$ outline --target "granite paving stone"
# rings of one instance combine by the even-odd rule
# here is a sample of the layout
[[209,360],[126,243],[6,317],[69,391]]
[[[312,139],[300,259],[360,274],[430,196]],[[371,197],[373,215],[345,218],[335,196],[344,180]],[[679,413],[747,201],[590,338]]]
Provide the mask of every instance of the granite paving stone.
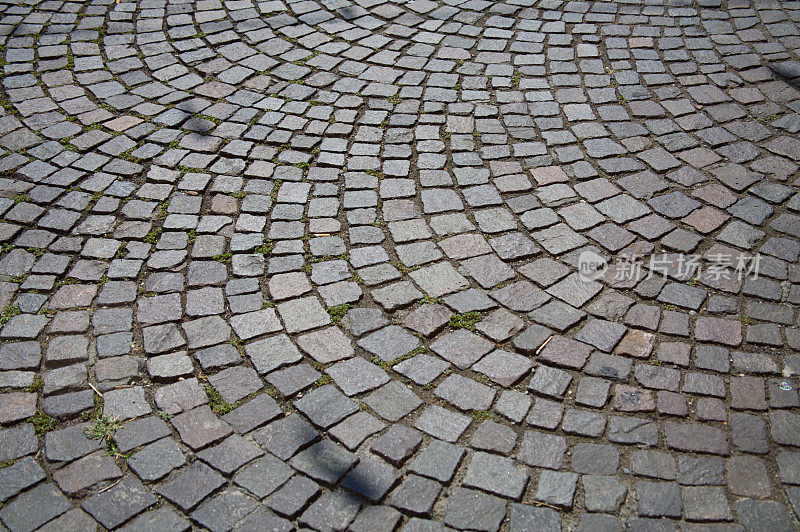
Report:
[[434,394],[462,410],[488,410],[495,397],[496,392],[489,387],[473,380],[459,375],[450,375],[434,390]]
[[419,340],[403,328],[395,325],[391,325],[372,333],[358,341],[358,346],[369,353],[377,356],[384,361],[391,361],[412,351],[419,346]]
[[430,337],[442,329],[449,321],[452,312],[442,305],[436,304],[424,304],[407,315],[403,321],[403,325],[427,337]]
[[99,453],[94,453],[75,461],[54,473],[53,478],[60,490],[66,494],[74,496],[100,482],[121,478],[122,473],[115,463],[112,457]]
[[260,448],[250,441],[246,440],[239,435],[233,434],[218,444],[212,447],[202,450],[197,456],[216,469],[224,474],[229,475],[247,463],[263,454]]
[[194,462],[186,469],[166,482],[158,489],[159,493],[185,511],[192,509],[200,503],[205,497],[224,484],[224,478],[212,469],[201,462]]
[[528,465],[535,467],[541,467],[553,469],[560,469],[564,462],[564,456],[567,450],[567,445],[565,437],[536,431],[526,431],[520,446],[518,453],[518,459]]
[[155,402],[159,410],[172,415],[195,408],[208,402],[208,397],[196,378],[189,378],[175,383],[164,386],[158,389],[154,396]]
[[670,422],[665,425],[665,434],[668,446],[675,449],[715,454],[724,456],[729,454],[729,443],[725,434],[717,428],[693,423],[686,423]]
[[473,455],[462,484],[467,487],[477,488],[494,494],[513,499],[518,499],[525,488],[528,479],[528,475],[515,467],[513,460],[482,452],[478,452]]
[[[561,529],[561,518],[558,512],[553,509],[524,504],[513,503],[509,505],[509,525],[511,529],[518,530],[538,530],[550,532],[556,532]],[[598,514],[586,514],[589,515],[600,515]]]
[[297,475],[293,477],[265,500],[266,505],[275,512],[283,516],[290,518],[295,517],[301,510],[307,506],[308,502],[320,492],[320,488],[317,483],[305,477]]
[[326,385],[312,391],[293,403],[296,409],[309,418],[313,424],[325,430],[350,415],[358,411],[358,405],[349,399],[333,385]]
[[302,363],[275,371],[266,377],[267,382],[275,388],[282,396],[287,397],[294,395],[314,385],[322,376],[312,365]]
[[373,442],[370,448],[373,452],[395,465],[400,465],[414,454],[422,442],[422,438],[419,432],[401,425],[395,425]]
[[381,421],[371,414],[361,411],[351,416],[329,430],[328,434],[341,443],[351,451],[355,449],[367,438],[385,428],[386,424]]
[[351,530],[364,532],[384,526],[391,527],[396,527],[402,518],[402,515],[395,509],[384,506],[370,506],[364,508],[350,526]]
[[506,511],[505,502],[500,498],[482,493],[478,491],[459,487],[454,489],[448,498],[445,513],[445,524],[456,529],[465,529],[493,531],[498,530]]
[[52,482],[45,482],[34,488],[23,493],[12,502],[5,505],[0,512],[0,518],[9,529],[31,531],[69,510],[71,506],[68,500]]
[[577,474],[565,472],[560,472],[549,470],[543,470],[540,475],[535,494],[534,495],[535,499],[550,505],[567,508],[572,508],[578,478]]
[[347,360],[330,366],[326,371],[338,386],[346,395],[351,396],[376,388],[390,381],[390,379],[386,372],[378,366],[359,356]]
[[795,530],[800,502],[798,459],[800,254],[798,9],[793,3],[705,0],[672,2],[440,1],[188,2],[11,3],[0,8],[3,102],[0,123],[0,529],[248,530],[506,530]]
[[129,467],[142,479],[146,481],[153,481],[162,478],[176,468],[181,466],[186,463],[185,457],[178,446],[172,439],[166,438],[161,439],[144,447],[139,451],[132,455],[128,462]]
[[235,524],[254,510],[259,505],[257,501],[240,491],[232,490],[225,490],[203,503],[191,514],[194,519],[210,530],[224,530],[232,528]]
[[564,407],[562,403],[541,398],[535,398],[524,420],[530,425],[542,428],[553,429],[559,425],[563,417]]
[[726,477],[729,489],[736,495],[761,498],[770,497],[772,490],[770,486],[769,475],[763,460],[757,457],[748,455],[742,455],[740,456],[733,456],[726,460]]
[[170,420],[172,424],[179,433],[181,441],[193,449],[197,450],[223,438],[232,432],[231,427],[215,415],[208,406],[201,406],[177,416]]
[[299,522],[318,530],[344,530],[357,514],[361,506],[359,499],[355,496],[339,492],[329,492],[317,499],[299,518]]
[[438,405],[433,405],[426,408],[418,418],[414,426],[434,437],[442,439],[449,442],[455,442],[464,432],[471,423],[470,418],[448,410]]
[[380,500],[393,486],[397,481],[399,476],[396,470],[392,467],[378,460],[370,458],[363,458],[343,479],[341,485],[361,495],[370,501],[374,502]]
[[162,508],[143,513],[122,528],[128,532],[135,531],[141,531],[150,529],[154,527],[168,527],[177,530],[188,530],[191,526],[188,520],[183,518],[173,510],[169,508],[164,507]]
[[82,503],[81,507],[107,528],[115,528],[132,517],[139,514],[156,503],[157,499],[148,488],[132,476],[124,476],[122,481],[114,485],[107,490],[91,496]]
[[582,475],[581,480],[585,492],[586,502],[586,509],[590,511],[614,513],[619,509],[627,494],[628,490],[626,486],[615,477],[602,475]]
[[680,517],[683,511],[680,489],[676,483],[662,482],[638,481],[635,485],[635,491],[638,515],[650,517]]
[[40,528],[40,530],[53,531],[61,530],[66,528],[71,529],[91,529],[97,526],[96,521],[85,512],[78,508],[73,508]]
[[289,337],[283,334],[279,334],[271,337],[246,344],[245,348],[245,352],[252,362],[256,370],[261,374],[268,373],[283,366],[297,362],[302,360],[302,355]]
[[396,422],[412,412],[422,405],[423,401],[412,391],[407,387],[400,383],[395,381],[387,384],[376,390],[364,399],[364,403],[369,406],[372,411],[382,418],[390,422]]
[[156,416],[152,416],[129,421],[125,423],[116,431],[114,435],[116,443],[121,452],[128,452],[135,448],[157,440],[171,434],[169,425],[162,419]]
[[2,492],[0,492],[0,498],[4,501],[17,494],[23,490],[37,483],[45,478],[45,473],[32,457],[26,457],[0,471],[0,478],[2,478]]
[[300,348],[311,356],[318,362],[325,364],[349,357],[354,354],[354,350],[348,338],[342,332],[340,328],[333,327],[314,332],[298,337],[297,341]]
[[242,487],[260,499],[262,499],[276,490],[292,476],[293,472],[291,468],[284,462],[270,454],[266,454],[265,456],[254,461],[250,464],[244,467],[234,475],[233,482],[237,485]]
[[388,500],[388,504],[400,510],[416,515],[425,516],[429,515],[434,504],[442,488],[440,484],[432,480],[412,474],[407,476],[399,486],[394,491]]
[[229,403],[234,403],[261,389],[263,384],[256,371],[250,368],[238,367],[231,367],[223,370],[208,378],[209,384],[215,388],[223,400]]
[[337,444],[328,440],[322,440],[294,456],[290,462],[291,466],[316,480],[330,485],[335,483],[354,465],[359,461],[357,457]]

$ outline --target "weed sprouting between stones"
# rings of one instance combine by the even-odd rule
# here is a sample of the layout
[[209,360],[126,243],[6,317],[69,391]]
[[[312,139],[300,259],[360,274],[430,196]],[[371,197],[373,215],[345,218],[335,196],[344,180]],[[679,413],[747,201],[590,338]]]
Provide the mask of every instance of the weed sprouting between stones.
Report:
[[107,416],[100,416],[94,420],[92,424],[87,429],[87,436],[93,439],[101,441],[105,444],[106,454],[114,456],[120,453],[116,442],[114,438],[116,432],[122,425],[122,421],[116,416],[111,417]]
[[475,311],[459,314],[455,314],[449,319],[449,327],[456,329],[462,328],[472,330],[477,322],[481,321],[482,317],[480,313]]
[[39,410],[37,412],[27,420],[32,424],[37,435],[43,435],[52,430],[57,423],[56,419]]

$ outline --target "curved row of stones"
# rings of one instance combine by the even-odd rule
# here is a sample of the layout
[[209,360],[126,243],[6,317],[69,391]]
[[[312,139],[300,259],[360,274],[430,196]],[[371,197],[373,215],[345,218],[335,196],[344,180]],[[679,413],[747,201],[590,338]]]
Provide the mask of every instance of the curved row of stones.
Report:
[[[800,6],[789,2],[713,1],[642,6],[639,2],[469,1],[465,2],[229,1],[49,1],[2,5],[4,115],[0,118],[2,328],[0,332],[0,521],[9,529],[235,529],[470,530],[795,529],[800,493],[800,418],[798,407],[800,268],[798,171]],[[636,254],[655,259],[634,268],[613,261],[605,276],[589,282],[578,276],[579,255],[587,250],[607,258]],[[735,276],[741,264],[758,264],[758,275]]]

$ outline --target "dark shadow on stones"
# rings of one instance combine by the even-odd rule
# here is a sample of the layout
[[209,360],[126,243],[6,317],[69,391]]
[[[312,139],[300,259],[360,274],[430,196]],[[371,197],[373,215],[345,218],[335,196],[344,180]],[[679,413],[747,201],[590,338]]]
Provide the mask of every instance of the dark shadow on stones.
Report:
[[356,18],[362,15],[362,12],[359,13],[358,6],[346,6],[336,11],[343,19],[347,20],[351,20]]
[[[400,475],[397,475],[388,487],[385,485],[381,486],[381,482],[370,474],[370,468],[358,467],[362,464],[361,460],[356,461],[353,465],[343,472],[339,469],[331,466],[330,457],[326,456],[324,452],[320,452],[320,448],[317,444],[322,442],[319,441],[304,450],[308,458],[315,461],[319,468],[332,476],[341,475],[333,484],[323,480],[321,481],[332,489],[339,488],[361,500],[363,506],[369,506],[376,503],[397,484]],[[375,457],[376,461],[382,463]],[[314,479],[319,481],[322,479]]]
[[800,89],[800,61],[792,60],[787,60],[775,63],[768,63],[767,66],[772,73],[779,79]]

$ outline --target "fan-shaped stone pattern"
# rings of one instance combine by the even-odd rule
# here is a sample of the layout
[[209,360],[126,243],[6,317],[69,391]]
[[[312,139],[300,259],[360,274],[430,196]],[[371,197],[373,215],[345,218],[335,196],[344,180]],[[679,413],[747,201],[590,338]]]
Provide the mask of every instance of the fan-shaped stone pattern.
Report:
[[397,526],[497,530],[504,521],[541,530],[741,523],[747,529],[793,529],[800,499],[798,407],[800,270],[799,11],[790,3],[688,1],[665,6],[602,2],[268,1],[124,2],[9,4],[0,8],[3,107],[0,111],[0,340],[0,503],[0,521],[10,529],[103,527],[245,529],[254,527],[371,530]]

